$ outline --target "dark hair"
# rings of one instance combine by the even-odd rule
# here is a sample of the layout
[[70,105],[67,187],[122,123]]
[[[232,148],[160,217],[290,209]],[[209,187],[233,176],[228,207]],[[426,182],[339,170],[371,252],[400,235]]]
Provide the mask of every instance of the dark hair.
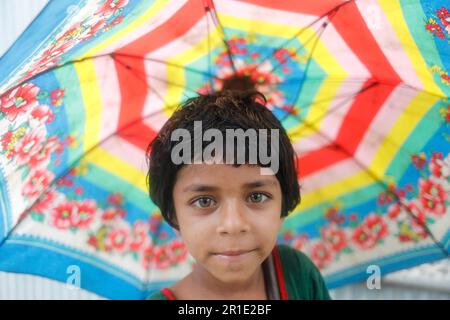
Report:
[[[197,96],[189,99],[180,105],[149,145],[146,154],[149,169],[147,175],[147,182],[150,198],[160,209],[163,217],[173,228],[178,229],[173,201],[173,188],[175,184],[177,173],[184,164],[175,164],[171,159],[172,149],[178,141],[171,141],[171,134],[176,129],[183,128],[188,130],[193,138],[194,132],[194,121],[202,121],[202,131],[214,128],[225,134],[225,130],[230,128],[247,130],[248,129],[279,129],[279,169],[276,175],[281,187],[282,195],[282,204],[281,217],[287,216],[300,202],[300,190],[297,178],[297,158],[289,138],[280,122],[265,105],[266,99],[263,94],[256,91],[223,90],[215,93]],[[265,167],[261,164],[258,158],[258,165]],[[234,162],[233,166],[240,166]],[[272,152],[269,147],[267,152]]]

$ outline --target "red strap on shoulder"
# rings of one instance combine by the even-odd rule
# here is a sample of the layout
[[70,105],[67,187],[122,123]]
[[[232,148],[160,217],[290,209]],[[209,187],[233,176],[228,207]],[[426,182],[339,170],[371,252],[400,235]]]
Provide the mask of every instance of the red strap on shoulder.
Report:
[[282,268],[281,260],[279,255],[278,246],[275,246],[273,252],[275,267],[277,275],[278,285],[279,283],[280,299],[283,300],[288,300],[288,296],[285,284]]
[[169,288],[164,288],[161,290],[164,295],[170,300],[176,300],[176,299],[173,293],[172,292]]

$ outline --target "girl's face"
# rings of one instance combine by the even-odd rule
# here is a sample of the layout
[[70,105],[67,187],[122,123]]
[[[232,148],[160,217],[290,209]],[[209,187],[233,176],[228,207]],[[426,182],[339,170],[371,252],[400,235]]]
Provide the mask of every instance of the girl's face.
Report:
[[281,212],[281,188],[275,175],[261,175],[259,165],[243,165],[236,167],[225,164],[191,164],[183,167],[178,173],[173,193],[173,197],[177,220],[180,229],[180,233],[190,253],[197,260],[197,266],[220,282],[228,284],[242,284],[249,280],[258,270],[263,262],[270,254],[276,243],[277,235],[282,225]]

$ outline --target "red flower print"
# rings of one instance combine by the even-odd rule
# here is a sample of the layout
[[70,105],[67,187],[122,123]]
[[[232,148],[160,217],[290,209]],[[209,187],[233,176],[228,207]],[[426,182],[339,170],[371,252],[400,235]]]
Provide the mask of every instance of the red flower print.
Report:
[[422,205],[425,210],[431,213],[439,216],[445,214],[446,209],[445,202],[447,194],[441,184],[437,183],[430,179],[425,180],[419,179],[419,198]]
[[80,203],[77,203],[77,209],[73,215],[73,226],[78,228],[83,229],[89,226],[89,225],[92,221],[97,210],[96,204],[95,201],[91,200],[85,200]]
[[12,122],[20,115],[25,113],[29,109],[34,107],[38,105],[38,102],[36,98],[40,90],[38,87],[30,83],[26,83],[11,91],[0,98],[0,112],[6,113],[6,119]]
[[30,197],[36,197],[42,194],[47,188],[50,184],[54,178],[54,174],[52,172],[44,170],[36,170],[31,173],[29,177],[22,190],[22,195]]
[[408,217],[408,222],[404,221],[400,224],[399,241],[402,242],[419,241],[417,240],[425,239],[428,235],[424,226],[426,222],[426,216],[424,212],[420,212],[414,216],[417,218]]
[[441,78],[445,83],[450,84],[450,76],[447,74],[441,74]]
[[74,227],[75,223],[74,222],[74,217],[77,213],[78,207],[77,203],[72,201],[66,201],[56,206],[53,210],[53,224],[56,228],[64,230],[71,228],[69,227]]
[[44,213],[47,211],[48,211],[50,205],[56,200],[57,194],[54,190],[50,190],[45,193],[45,195],[33,206],[33,210],[40,213]]
[[25,164],[29,162],[31,158],[39,152],[43,146],[43,144],[45,133],[41,130],[36,130],[24,136],[15,146],[16,160],[18,164]]
[[375,214],[376,213],[371,213],[370,215],[366,217],[365,222],[365,224],[373,234],[376,240],[382,239],[388,235],[388,228],[387,224],[382,217]]
[[54,89],[56,90],[52,90],[50,94],[51,104],[53,106],[60,106],[62,103],[62,98],[63,98],[65,94],[65,90],[63,89]]
[[441,23],[445,26],[446,26],[450,25],[450,14],[447,8],[443,7],[442,8],[437,10],[436,13],[437,15],[440,19]]
[[162,216],[158,214],[151,215],[149,223],[150,231],[156,233],[158,230],[162,222]]
[[444,35],[443,29],[436,21],[432,20],[425,24],[425,26],[426,30],[437,37],[443,39],[445,38],[445,33]]
[[110,204],[117,206],[122,206],[123,204],[123,197],[121,193],[117,192],[117,193],[110,194],[107,199]]
[[294,235],[292,231],[288,230],[284,232],[282,236],[283,240],[288,241],[292,240],[294,237]]
[[93,25],[92,26],[88,26],[85,32],[84,32],[81,40],[83,41],[87,41],[94,37],[99,31],[100,30],[105,27],[106,24],[106,20],[104,19],[100,19],[102,20],[98,21]]
[[322,242],[317,242],[312,245],[310,254],[311,258],[314,263],[319,269],[323,269],[328,263],[332,262],[334,258],[334,254],[332,249],[330,245],[328,243]]
[[360,248],[361,249],[368,249],[373,248],[376,244],[377,241],[375,236],[368,227],[364,224],[363,224],[359,226],[353,231],[352,239],[356,246]]
[[38,152],[32,155],[29,160],[28,165],[32,168],[37,168],[41,166],[45,166],[48,164],[50,157],[51,153],[55,151],[58,145],[58,138],[55,136],[53,136],[48,139],[47,140]]
[[170,254],[170,250],[168,246],[166,245],[162,245],[160,246],[154,247],[153,254],[154,254],[153,259],[153,261],[152,261],[157,269],[165,269],[169,267],[172,263],[172,258]]
[[106,0],[101,7],[97,10],[96,15],[100,15],[108,17],[112,15],[118,10],[124,7],[128,4],[129,0]]
[[413,164],[417,169],[421,170],[424,166],[426,163],[426,157],[424,153],[419,153],[421,154],[416,154],[411,156],[411,161],[412,159]]
[[323,239],[330,244],[332,248],[335,252],[339,252],[347,246],[347,242],[345,232],[337,227],[335,224],[330,224],[330,225],[324,228],[322,228],[321,233]]
[[177,264],[184,261],[187,257],[188,256],[188,252],[186,247],[184,243],[180,240],[179,239],[175,239],[168,245],[169,247],[168,249],[170,253],[172,264]]
[[112,23],[109,23],[108,27],[110,27],[120,24],[123,20],[123,16],[121,15],[117,17],[112,21],[110,22]]
[[140,251],[145,245],[151,241],[149,235],[148,237],[149,228],[148,224],[142,221],[137,221],[133,226],[131,237],[131,239],[129,245],[130,250],[135,251]]
[[109,208],[105,210],[104,211],[101,217],[103,221],[109,221],[113,220],[117,218],[124,218],[125,216],[125,211],[121,209],[115,208]]
[[299,250],[301,250],[305,245],[308,241],[309,240],[307,235],[304,234],[299,236],[292,242],[291,246],[296,249]]
[[434,152],[432,155],[432,157],[429,164],[429,170],[432,175],[438,178],[440,178],[442,175],[443,158],[443,154],[439,152]]
[[279,48],[281,49],[277,49],[273,54],[274,59],[278,61],[278,63],[283,64],[285,64],[289,58],[294,57],[295,57],[295,53],[293,53],[289,52],[286,48]]
[[67,41],[60,43],[56,43],[43,52],[43,58],[36,64],[41,65],[49,64],[49,62],[53,61],[69,50],[76,45],[76,41]]
[[3,150],[9,149],[9,145],[12,141],[12,139],[14,132],[12,131],[8,131],[2,136],[0,140],[2,149]]
[[116,228],[118,229],[113,229],[108,235],[106,242],[106,245],[113,250],[117,251],[118,252],[122,252],[126,250],[127,248],[128,243],[129,239],[129,231],[123,228]]
[[34,109],[31,113],[32,116],[36,119],[43,123],[50,123],[52,122],[54,118],[54,114],[53,113],[47,105],[40,105]]
[[145,269],[148,269],[150,265],[153,260],[154,256],[154,250],[153,246],[149,244],[149,245],[146,246],[143,252],[142,260],[142,264]]
[[388,217],[393,220],[395,220],[401,212],[401,208],[399,204],[395,204],[391,206],[390,206],[388,210]]

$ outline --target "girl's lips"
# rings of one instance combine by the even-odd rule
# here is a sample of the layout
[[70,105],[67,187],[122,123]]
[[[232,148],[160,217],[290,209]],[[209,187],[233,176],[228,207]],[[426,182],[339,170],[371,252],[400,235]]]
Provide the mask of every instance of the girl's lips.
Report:
[[217,256],[220,258],[228,260],[237,260],[246,257],[252,252],[255,250],[240,250],[238,251],[229,251],[218,253],[213,254]]

